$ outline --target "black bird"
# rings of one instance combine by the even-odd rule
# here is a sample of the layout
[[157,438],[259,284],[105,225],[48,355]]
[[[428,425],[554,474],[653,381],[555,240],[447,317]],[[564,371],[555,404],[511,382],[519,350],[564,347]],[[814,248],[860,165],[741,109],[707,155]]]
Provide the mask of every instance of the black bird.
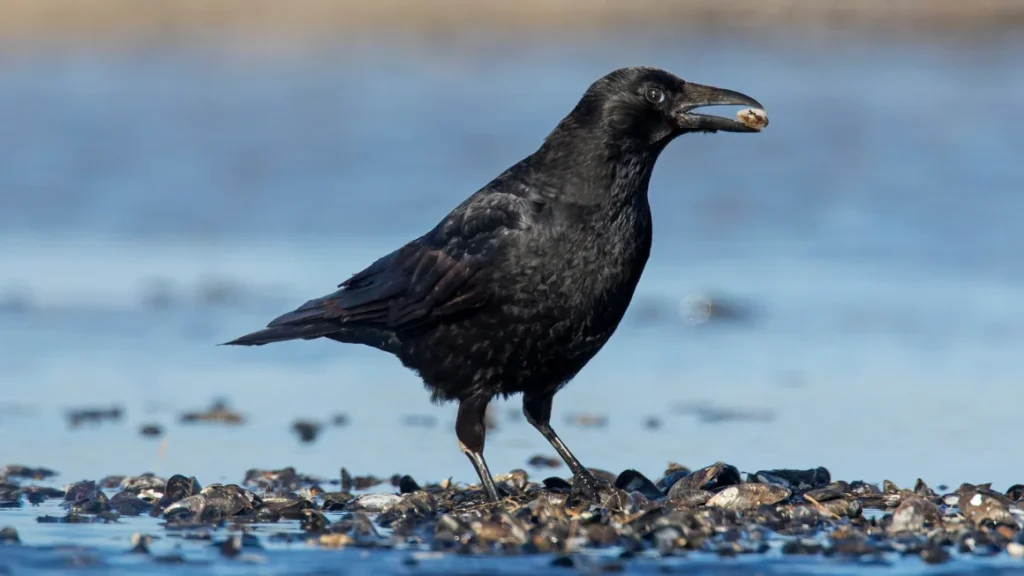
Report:
[[550,426],[552,399],[604,345],[621,322],[648,259],[653,236],[647,188],[657,157],[673,138],[689,132],[757,132],[752,128],[727,118],[693,113],[694,108],[718,105],[740,105],[763,108],[756,100],[738,92],[686,82],[665,71],[645,66],[618,69],[592,83],[575,107],[546,138],[537,151],[520,161],[460,204],[429,232],[387,255],[339,285],[340,289],[273,320],[267,328],[226,343],[233,345],[259,345],[286,340],[323,338],[371,346],[392,354],[421,377],[435,402],[458,401],[456,432],[462,451],[470,458],[490,501],[500,498],[483,456],[485,409],[493,397],[523,393],[523,415],[554,447],[573,473],[575,494],[592,500],[603,485],[573,455]]

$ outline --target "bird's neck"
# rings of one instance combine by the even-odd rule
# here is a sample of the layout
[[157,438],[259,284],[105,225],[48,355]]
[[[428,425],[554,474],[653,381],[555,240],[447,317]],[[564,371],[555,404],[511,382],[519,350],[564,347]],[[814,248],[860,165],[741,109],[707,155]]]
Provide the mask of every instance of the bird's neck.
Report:
[[529,168],[528,172],[535,186],[547,191],[555,201],[583,205],[606,204],[632,204],[638,201],[646,202],[649,182],[656,161],[663,147],[610,141],[597,135],[581,136],[577,133],[572,140],[558,138],[554,133],[528,160]]

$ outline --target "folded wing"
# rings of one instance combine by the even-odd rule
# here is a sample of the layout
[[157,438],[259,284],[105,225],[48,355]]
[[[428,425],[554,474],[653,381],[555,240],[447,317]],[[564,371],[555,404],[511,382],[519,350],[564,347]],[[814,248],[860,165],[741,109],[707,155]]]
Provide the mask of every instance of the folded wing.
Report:
[[501,257],[512,235],[528,227],[522,201],[514,196],[492,194],[472,197],[454,211],[430,233],[381,258],[340,285],[338,290],[326,296],[309,301],[298,308],[275,319],[265,329],[242,337],[228,343],[234,345],[258,345],[284,340],[326,337],[346,342],[366,343],[384,349],[401,333],[438,322],[481,306],[488,299],[487,270]]

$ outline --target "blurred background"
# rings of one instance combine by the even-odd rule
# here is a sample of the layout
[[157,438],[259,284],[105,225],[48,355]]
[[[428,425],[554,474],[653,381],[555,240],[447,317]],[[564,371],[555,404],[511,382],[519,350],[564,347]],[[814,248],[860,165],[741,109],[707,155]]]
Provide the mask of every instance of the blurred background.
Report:
[[[824,466],[845,480],[947,483],[995,481],[1001,487],[1023,479],[1020,357],[1024,342],[1024,179],[1019,158],[1024,142],[1024,4],[1018,0],[919,0],[435,1],[255,0],[4,0],[0,10],[0,462],[52,467],[71,480],[147,471],[237,482],[247,468],[295,466],[302,472],[335,478],[341,466],[360,474],[408,473],[422,481],[476,479],[454,439],[454,406],[432,407],[417,377],[377,350],[317,341],[241,349],[215,347],[332,288],[381,255],[426,231],[465,197],[536,148],[592,81],[621,65],[661,66],[689,80],[742,91],[765,103],[772,123],[762,135],[693,135],[680,138],[662,155],[650,186],[656,245],[630,312],[614,339],[555,401],[554,426],[586,465],[618,472],[633,467],[655,478],[670,460],[696,468],[721,459],[746,470]],[[486,452],[493,472],[523,467],[542,477],[569,471],[537,469],[551,448],[520,416],[516,400],[495,403]]]

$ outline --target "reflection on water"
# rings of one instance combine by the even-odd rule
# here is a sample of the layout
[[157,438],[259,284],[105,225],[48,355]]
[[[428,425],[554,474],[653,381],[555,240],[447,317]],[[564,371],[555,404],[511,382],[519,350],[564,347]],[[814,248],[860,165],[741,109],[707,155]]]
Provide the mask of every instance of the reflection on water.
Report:
[[[743,90],[766,104],[773,123],[761,136],[698,135],[681,138],[663,154],[651,184],[656,232],[654,253],[629,319],[603,353],[555,400],[556,423],[572,412],[607,416],[605,427],[564,427],[561,433],[586,464],[617,471],[631,466],[655,475],[670,459],[696,467],[721,459],[745,469],[827,466],[837,477],[941,483],[1021,481],[1024,467],[1012,454],[1022,429],[1014,395],[1024,334],[1024,229],[1017,224],[1024,202],[1017,155],[1024,146],[1024,117],[1007,113],[1024,105],[1022,43],[982,46],[802,45],[692,38],[570,48],[557,45],[459,55],[340,46],[308,54],[253,59],[209,56],[197,51],[11,57],[0,65],[0,140],[11,143],[0,157],[0,376],[5,384],[0,432],[7,439],[0,460],[53,467],[70,479],[148,470],[236,482],[246,468],[293,465],[305,472],[334,477],[341,465],[358,472],[472,480],[472,469],[455,447],[453,406],[431,407],[415,376],[376,350],[325,342],[286,343],[252,350],[214,347],[337,285],[379,255],[426,230],[464,197],[534,148],[592,80],[620,64],[659,65],[695,81]],[[486,449],[493,470],[507,470],[550,448],[515,412],[515,401],[500,410]],[[687,307],[704,294],[723,295],[756,311],[741,322],[687,322]],[[225,397],[247,418],[243,426],[182,425],[180,413],[206,406],[216,397]],[[123,405],[122,420],[69,429],[64,419],[68,408]],[[327,429],[314,443],[301,444],[290,426],[298,418],[326,421],[339,412],[349,415],[349,426]],[[720,414],[771,414],[771,418],[696,418],[673,409],[680,405],[712,407]],[[164,426],[164,442],[137,434],[143,423]],[[436,417],[435,427],[409,427],[409,415]]]

